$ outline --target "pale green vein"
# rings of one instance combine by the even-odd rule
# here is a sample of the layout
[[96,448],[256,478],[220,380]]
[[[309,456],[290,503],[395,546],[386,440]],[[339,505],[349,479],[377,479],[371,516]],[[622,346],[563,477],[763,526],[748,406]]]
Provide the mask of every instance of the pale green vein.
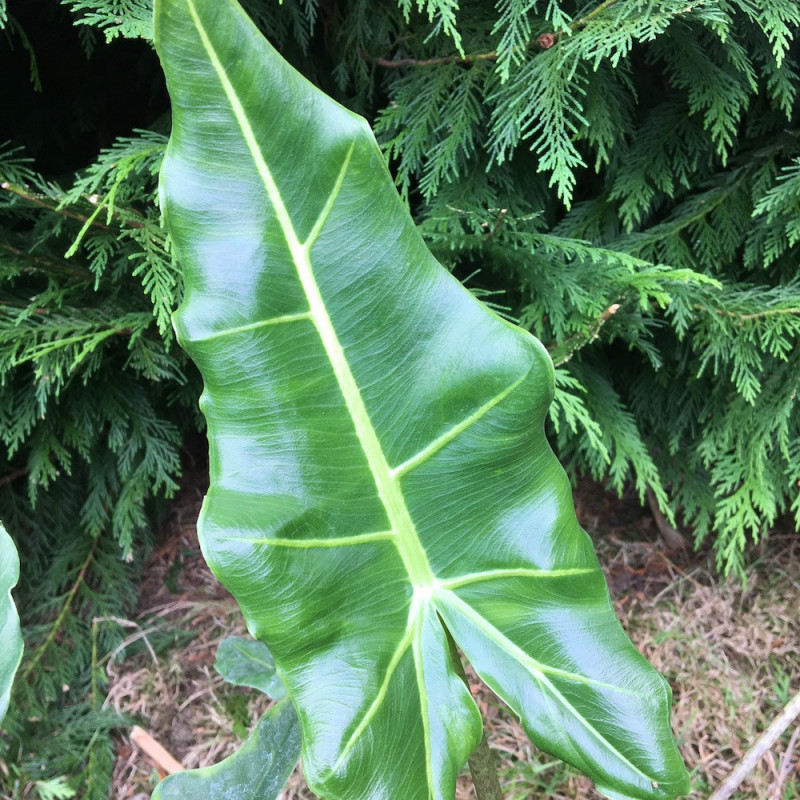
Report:
[[633,694],[628,690],[619,686],[592,679],[582,675],[546,665],[533,658],[490,623],[471,606],[455,594],[447,590],[438,590],[434,588],[434,598],[456,608],[460,613],[474,624],[498,645],[511,654],[514,658],[533,672],[539,672],[543,676],[549,675],[562,678],[575,682],[615,691],[625,694]]
[[326,221],[341,190],[344,180],[352,155],[355,145],[354,141],[350,147],[341,166],[334,186],[328,197],[326,202],[304,244],[307,251],[309,251],[317,239],[323,228]]
[[523,382],[530,372],[526,373],[515,381],[505,389],[490,399],[470,415],[435,439],[419,452],[401,464],[390,470],[395,477],[401,477],[431,457],[459,435],[466,430],[501,402]]
[[448,579],[437,579],[437,586],[446,590],[452,590],[469,584],[488,580],[519,577],[526,578],[557,578],[584,575],[596,573],[599,569],[591,568],[545,569],[515,568],[498,569],[462,575]]
[[275,667],[274,663],[273,663],[253,654],[253,652],[241,646],[237,641],[229,639],[231,646],[248,660],[256,663],[262,666],[269,671],[273,671]]
[[[376,485],[377,491],[387,513],[391,528],[397,533],[395,543],[411,580],[417,586],[432,586],[434,581],[430,565],[405,502],[399,483],[391,471],[342,346],[339,340],[314,275],[310,259],[310,251],[314,236],[318,235],[334,201],[329,199],[312,229],[312,235],[306,243],[299,242],[288,211],[263,154],[246,112],[218,56],[198,14],[193,0],[185,0],[202,44],[219,79],[266,190],[285,239],[310,308],[311,316],[324,347]],[[342,186],[346,162],[339,173],[333,194]]]
[[302,249],[293,227],[291,220],[277,186],[261,152],[260,146],[247,116],[246,112],[204,27],[193,0],[186,0],[187,6],[201,42],[220,81],[249,150],[254,160],[256,168],[266,188],[288,246],[293,255]]
[[220,537],[220,541],[236,541],[255,545],[264,546],[300,549],[329,548],[366,544],[378,541],[388,541],[393,540],[395,535],[392,531],[388,531],[340,537],[295,539],[262,537],[255,538],[241,537]]
[[249,331],[256,330],[261,328],[304,320],[311,320],[311,312],[298,312],[300,313],[290,314],[274,317],[243,325],[229,328],[214,332],[206,336],[193,340],[197,342],[201,342],[213,340]]
[[404,634],[392,656],[383,679],[374,699],[362,717],[360,722],[346,743],[332,769],[332,773],[338,772],[350,754],[358,740],[370,724],[386,698],[391,680],[400,662],[417,635],[418,619],[421,613],[421,606],[415,594],[410,607],[408,620]]
[[461,614],[522,665],[527,667],[533,676],[541,685],[545,685],[569,713],[596,739],[610,752],[633,771],[650,783],[651,777],[646,774],[615,747],[592,725],[588,722],[551,681],[548,676],[558,677],[574,682],[614,691],[625,694],[634,694],[629,690],[615,685],[593,680],[584,676],[544,665],[532,658],[470,606],[453,593],[448,591],[438,591],[434,589],[434,599],[452,607]]

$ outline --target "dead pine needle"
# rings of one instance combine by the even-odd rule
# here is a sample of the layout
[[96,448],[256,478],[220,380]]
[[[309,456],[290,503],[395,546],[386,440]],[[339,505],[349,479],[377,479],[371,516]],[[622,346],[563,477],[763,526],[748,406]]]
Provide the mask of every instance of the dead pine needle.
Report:
[[745,754],[739,763],[716,791],[710,796],[709,800],[727,800],[733,793],[765,754],[800,714],[800,691],[792,697],[792,698],[779,715],[761,735]]

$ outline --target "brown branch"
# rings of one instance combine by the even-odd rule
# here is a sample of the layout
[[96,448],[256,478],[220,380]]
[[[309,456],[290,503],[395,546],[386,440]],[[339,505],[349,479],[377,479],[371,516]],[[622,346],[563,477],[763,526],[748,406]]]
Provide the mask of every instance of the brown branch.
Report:
[[715,310],[716,315],[727,316],[744,321],[778,315],[795,315],[800,314],[800,308],[787,308],[785,309],[768,309],[763,311],[746,314],[739,314],[733,311]]
[[53,258],[48,258],[27,252],[13,246],[5,242],[0,242],[0,249],[4,250],[12,255],[24,260],[28,266],[22,269],[53,269],[88,278],[93,277],[92,273],[88,270],[80,267],[67,264]]
[[27,474],[28,470],[26,467],[22,467],[4,476],[0,477],[0,486],[8,484]]
[[500,211],[491,230],[486,233],[483,238],[483,241],[486,242],[493,238],[502,225],[508,212],[507,208],[500,209]]
[[587,330],[572,335],[562,343],[551,346],[547,348],[556,367],[560,366],[570,360],[572,356],[577,350],[594,341],[599,337],[600,329],[620,308],[620,303],[614,303],[604,310],[600,316]]
[[[84,223],[88,222],[89,217],[77,213],[68,209],[58,207],[47,202],[40,196],[30,193],[26,188],[4,181],[0,186],[0,188],[12,192],[22,199],[65,217]],[[108,226],[100,222],[94,221],[92,224],[105,230],[109,230]]]
[[[15,304],[9,301],[4,300],[0,300],[0,306],[10,307],[21,310],[27,310],[28,307]],[[47,308],[39,307],[32,310],[37,314],[44,315],[48,313]]]
[[[112,230],[109,226],[90,216],[83,215],[69,209],[47,203],[43,196],[30,193],[26,188],[5,181],[0,184],[0,189],[6,190],[31,203],[44,208],[52,212],[85,224],[89,223],[92,227],[96,227],[106,231]],[[132,220],[126,219],[120,211],[114,209],[113,216],[130,227],[137,228],[143,228],[145,224]],[[93,200],[97,196],[93,195],[85,200],[95,206],[97,204]],[[127,209],[131,214],[141,217],[140,213],[134,209]]]
[[646,499],[652,515],[658,529],[668,549],[673,550],[682,550],[686,551],[687,546],[686,541],[681,533],[670,524],[660,509],[655,494],[651,488],[647,486],[646,493]]
[[[452,54],[447,56],[424,59],[408,58],[393,60],[380,56],[370,57],[361,51],[361,57],[385,68],[424,67],[443,65],[452,63],[466,65],[481,61],[496,61],[498,57],[496,50],[491,52],[464,55]],[[533,40],[526,42],[519,50],[524,51],[535,45],[544,50],[550,49],[567,31],[546,32],[539,35]],[[619,0],[606,0],[591,12],[571,23],[568,27],[568,32],[574,32],[586,26],[593,17],[615,4]]]
[[779,762],[778,775],[770,788],[770,793],[769,800],[780,800],[783,796],[783,788],[789,775],[794,769],[793,761],[794,751],[800,737],[800,726],[795,728],[786,749]]
[[132,727],[131,736],[132,743],[144,752],[161,772],[167,774],[174,774],[185,769],[181,763],[171,754],[148,732],[136,725]]
[[710,796],[708,800],[727,800],[732,795],[758,762],[800,714],[800,691],[791,698],[791,699],[777,717],[748,750],[735,768],[716,791]]
[[458,64],[470,64],[476,61],[484,60],[493,61],[497,59],[497,53],[493,51],[488,53],[473,54],[462,56],[455,54],[447,56],[424,59],[404,58],[406,59],[391,60],[384,57],[372,57],[371,60],[377,65],[388,68],[419,67],[425,67],[455,63]]

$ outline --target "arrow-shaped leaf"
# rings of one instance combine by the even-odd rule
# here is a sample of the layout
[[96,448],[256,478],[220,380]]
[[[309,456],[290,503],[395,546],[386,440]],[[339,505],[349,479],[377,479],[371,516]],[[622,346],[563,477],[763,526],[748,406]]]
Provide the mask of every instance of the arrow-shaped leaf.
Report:
[[18,614],[10,593],[19,578],[19,560],[13,541],[0,522],[0,723],[4,717],[8,707],[13,679],[21,661],[23,645]]
[[306,778],[322,798],[416,800],[453,797],[456,774],[480,739],[481,720],[474,702],[451,666],[444,624],[482,677],[517,713],[535,743],[591,775],[600,788],[622,798],[671,798],[687,789],[686,773],[669,732],[670,689],[628,641],[613,613],[604,580],[588,538],[576,524],[568,482],[544,438],[543,420],[553,392],[553,367],[539,342],[480,306],[431,256],[402,205],[368,125],[318,91],[279,57],[233,0],[156,0],[156,39],[173,103],[173,131],[163,169],[162,204],[186,278],[186,300],[174,319],[180,340],[202,371],[206,386],[201,403],[208,420],[212,484],[200,519],[201,543],[210,566],[238,599],[253,635],[267,642],[302,722]]

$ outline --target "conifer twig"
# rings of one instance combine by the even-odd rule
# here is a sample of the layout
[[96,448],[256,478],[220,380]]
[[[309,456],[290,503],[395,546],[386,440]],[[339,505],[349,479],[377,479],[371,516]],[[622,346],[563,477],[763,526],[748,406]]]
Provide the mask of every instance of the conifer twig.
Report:
[[744,779],[753,769],[762,757],[800,714],[800,692],[794,695],[781,712],[748,750],[735,768],[716,791],[710,796],[708,800],[728,800]]
[[440,57],[435,57],[427,59],[419,59],[409,58],[394,60],[378,56],[371,59],[375,64],[388,68],[399,68],[412,66],[417,67],[424,67],[449,64],[453,63],[462,64],[469,64],[483,60],[493,61],[497,59],[497,53],[493,51],[486,53],[470,54],[463,56],[456,54]]
[[94,540],[91,548],[70,590],[59,614],[43,643],[38,647],[32,659],[25,667],[20,676],[21,681],[25,681],[41,661],[45,653],[54,640],[66,617],[77,593],[84,580],[89,567],[94,557],[100,539],[98,535]]
[[5,251],[24,260],[31,265],[45,269],[50,269],[62,271],[74,275],[84,277],[93,277],[90,271],[58,260],[53,258],[48,258],[36,255],[13,246],[5,242],[0,242],[0,249]]
[[564,342],[548,347],[548,351],[556,367],[560,366],[569,361],[576,351],[596,340],[602,327],[620,308],[620,303],[614,303],[604,310],[600,317],[595,320],[588,329],[577,333],[567,338]]
[[[425,67],[442,65],[454,63],[467,65],[480,61],[496,61],[498,57],[497,50],[489,52],[463,55],[453,54],[446,56],[423,59],[408,58],[395,60],[379,56],[373,57],[369,60],[378,65],[386,68]],[[520,46],[520,50],[526,50],[535,44],[543,50],[549,50],[566,31],[546,32]],[[619,0],[607,0],[587,14],[571,23],[566,29],[571,33],[585,27],[592,18],[614,4]],[[362,58],[366,57],[362,51]]]
[[783,315],[796,315],[800,314],[800,308],[783,308],[779,309],[766,309],[761,311],[744,314],[739,314],[733,311],[729,311],[722,309],[715,310],[715,313],[721,316],[729,316],[744,321],[772,316]]
[[[37,205],[62,216],[81,222],[87,227],[96,227],[106,231],[112,230],[109,226],[97,219],[104,205],[100,205],[89,217],[58,205],[52,205],[41,197],[28,191],[26,187],[19,186],[4,180],[0,185],[0,189],[6,190],[31,203]],[[127,225],[134,228],[144,228],[144,223],[126,218],[116,208],[112,215]],[[141,216],[135,209],[127,209],[134,215]],[[98,205],[90,198],[84,198],[93,205]]]
[[[37,205],[62,216],[84,223],[88,221],[89,217],[82,215],[70,210],[49,204],[43,198],[31,193],[24,187],[18,186],[5,180],[0,186],[0,188],[11,192],[21,198],[35,205]],[[92,224],[105,230],[109,230],[108,226],[95,220]]]

